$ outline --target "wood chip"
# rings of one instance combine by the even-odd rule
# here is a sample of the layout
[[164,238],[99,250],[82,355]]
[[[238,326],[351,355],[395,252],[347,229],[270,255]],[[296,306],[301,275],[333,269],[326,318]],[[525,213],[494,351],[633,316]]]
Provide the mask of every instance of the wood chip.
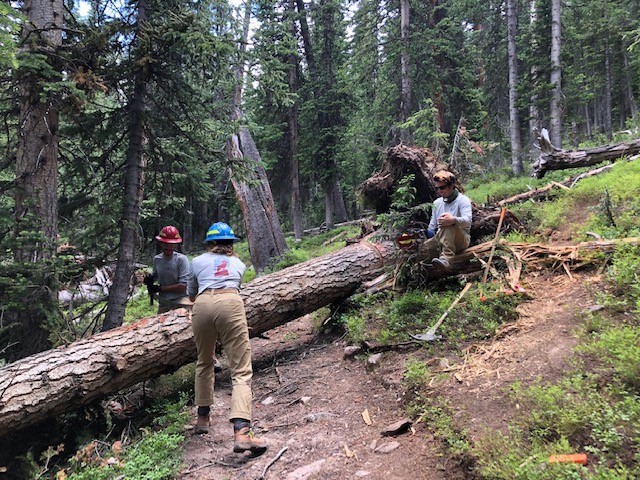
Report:
[[366,424],[370,426],[374,424],[373,423],[370,417],[370,415],[367,408],[361,414],[363,419]]

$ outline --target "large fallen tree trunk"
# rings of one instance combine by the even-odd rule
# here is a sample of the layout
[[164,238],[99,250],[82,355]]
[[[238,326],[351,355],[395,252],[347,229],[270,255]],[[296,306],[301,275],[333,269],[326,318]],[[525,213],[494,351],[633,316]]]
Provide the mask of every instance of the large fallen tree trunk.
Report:
[[[178,310],[161,316],[144,319],[64,346],[23,359],[0,369],[0,437],[52,417],[91,403],[109,394],[172,371],[194,360],[196,354],[187,310]],[[241,290],[245,302],[251,337],[255,337],[273,328],[349,296],[363,284],[400,261],[407,261],[406,254],[398,255],[395,246],[389,241],[373,244],[362,241],[327,255],[254,280]],[[516,257],[519,262],[539,267],[553,263],[577,263],[597,251],[610,252],[621,243],[638,244],[640,240],[634,238],[617,241],[584,242],[573,246],[552,247],[541,244],[525,244],[500,241],[500,248]],[[468,249],[453,259],[455,273],[471,272],[483,269],[482,262],[469,261],[487,256],[491,249],[492,241]],[[434,280],[442,275],[431,270],[429,277]]]
[[[172,371],[194,360],[196,355],[189,316],[184,309],[157,317],[145,319],[45,352],[21,360],[0,369],[0,437],[54,416],[68,412],[93,402],[108,394]],[[255,337],[273,328],[349,296],[364,282],[378,276],[384,267],[395,263],[396,249],[391,241],[374,244],[363,241],[335,252],[257,279],[245,285],[240,292],[245,302],[251,337]]]
[[532,176],[538,178],[542,178],[547,171],[573,168],[591,166],[610,160],[615,160],[625,156],[631,156],[640,153],[640,138],[630,142],[607,145],[581,150],[568,151],[555,147],[550,141],[548,131],[544,128],[538,138],[538,145],[541,152],[539,157],[532,165]]

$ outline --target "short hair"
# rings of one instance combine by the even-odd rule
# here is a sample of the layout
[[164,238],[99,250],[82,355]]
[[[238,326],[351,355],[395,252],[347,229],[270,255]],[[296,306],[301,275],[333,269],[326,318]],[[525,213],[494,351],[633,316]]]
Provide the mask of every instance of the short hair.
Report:
[[447,185],[455,185],[457,181],[455,174],[449,171],[443,170],[436,172],[433,176],[433,180],[436,182],[443,182]]

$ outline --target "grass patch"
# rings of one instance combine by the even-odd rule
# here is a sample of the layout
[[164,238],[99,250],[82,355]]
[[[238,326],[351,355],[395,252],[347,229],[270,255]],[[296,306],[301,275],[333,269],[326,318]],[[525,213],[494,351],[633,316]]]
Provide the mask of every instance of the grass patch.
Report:
[[[419,290],[412,290],[399,295],[389,292],[366,296],[356,296],[352,298],[348,308],[339,315],[339,322],[346,330],[348,338],[355,344],[363,340],[370,340],[384,344],[406,341],[410,339],[409,335],[426,331],[435,323],[451,304],[458,294],[458,290],[446,290],[438,292]],[[448,315],[436,333],[442,335],[448,348],[455,348],[464,343],[472,340],[485,339],[493,335],[499,326],[516,318],[517,314],[515,308],[524,298],[520,295],[506,294],[495,285],[485,284],[482,291],[477,287],[472,288],[461,301]]]
[[[558,171],[548,172],[544,178],[540,179],[524,176],[513,176],[511,171],[506,169],[501,171],[489,173],[483,176],[476,176],[465,184],[465,194],[471,198],[475,203],[482,204],[493,204],[501,200],[533,189],[540,188],[547,185],[552,181],[560,182],[566,179],[568,175],[566,172]],[[574,169],[571,172],[572,176],[581,170]]]
[[[496,433],[485,438],[471,449],[482,478],[526,480],[577,479],[640,479],[640,349],[639,318],[628,303],[626,308],[606,309],[586,317],[580,345],[576,348],[575,366],[556,383],[540,381],[532,385],[512,384],[510,396],[521,413],[511,424],[506,434]],[[610,289],[630,289],[630,282],[636,282],[634,264],[637,253],[634,248],[617,251],[608,277]],[[574,453],[588,453],[589,466],[552,464],[548,462],[549,455]],[[610,318],[605,315],[608,311],[614,315]]]
[[112,443],[93,441],[77,452],[67,467],[57,473],[56,478],[67,478],[71,480],[110,480],[116,478],[131,478],[147,480],[161,480],[175,478],[180,470],[184,439],[184,428],[190,419],[185,407],[187,398],[184,394],[178,402],[159,404],[154,411],[159,414],[151,428],[144,428],[139,432],[139,436],[129,443],[116,441]]
[[149,296],[144,285],[138,287],[139,291],[142,290],[141,294],[127,302],[123,324],[131,323],[139,319],[158,315],[157,314],[158,306],[157,300],[154,300],[154,305],[150,305]]

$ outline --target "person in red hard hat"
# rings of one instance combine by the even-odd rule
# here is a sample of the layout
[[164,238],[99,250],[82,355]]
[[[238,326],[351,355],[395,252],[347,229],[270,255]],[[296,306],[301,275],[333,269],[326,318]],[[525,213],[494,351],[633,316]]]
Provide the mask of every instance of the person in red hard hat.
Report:
[[153,258],[153,273],[145,278],[145,283],[149,288],[150,292],[158,293],[158,314],[165,313],[176,308],[191,308],[192,304],[187,295],[187,283],[191,274],[191,266],[188,258],[183,254],[176,251],[177,246],[183,242],[177,227],[169,225],[164,227],[156,237],[163,252]]

